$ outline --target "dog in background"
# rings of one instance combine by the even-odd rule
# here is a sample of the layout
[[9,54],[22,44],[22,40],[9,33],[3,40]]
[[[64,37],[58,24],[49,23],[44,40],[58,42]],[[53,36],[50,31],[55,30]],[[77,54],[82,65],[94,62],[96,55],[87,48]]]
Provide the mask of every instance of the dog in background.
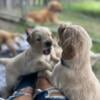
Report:
[[62,11],[62,7],[60,3],[61,2],[56,1],[53,1],[49,2],[49,3],[46,8],[43,9],[39,11],[36,11],[30,12],[27,14],[26,15],[24,19],[31,22],[35,22],[41,24],[43,24],[47,22],[50,22],[58,24],[60,23],[60,21],[57,16],[57,12],[58,13]]
[[[51,74],[51,81],[57,88],[62,89],[62,90],[67,97],[68,95],[69,100],[100,100],[100,83],[98,79],[96,77],[92,69],[90,61],[90,50],[92,46],[92,42],[91,39],[88,34],[83,27],[82,27],[78,25],[71,25],[66,27],[63,25],[61,25],[58,30],[59,34],[59,35],[63,33],[62,37],[60,39],[60,43],[62,47],[62,55],[61,59],[55,66],[53,72],[53,74]],[[60,75],[59,73],[60,71]],[[49,74],[50,76],[50,73]]]
[[6,71],[6,75],[7,87],[5,87],[4,92],[2,90],[1,94],[4,98],[5,97],[9,94],[9,92],[16,82],[18,77],[22,75],[29,74],[29,73],[39,71],[48,69],[51,70],[51,65],[46,59],[44,56],[45,55],[49,55],[51,53],[52,43],[52,38],[51,33],[49,29],[45,27],[35,27],[35,28],[30,31],[31,30],[28,30],[26,31],[27,35],[27,40],[30,45],[30,47],[26,50],[18,55],[12,58],[0,58],[0,63],[5,65]]
[[17,44],[15,45],[20,46],[15,40],[16,37],[20,37],[20,34],[16,33],[14,33],[8,32],[4,30],[0,30],[0,50],[3,43],[4,44],[11,50],[11,51],[13,55],[16,55],[16,47],[15,49],[14,44]]

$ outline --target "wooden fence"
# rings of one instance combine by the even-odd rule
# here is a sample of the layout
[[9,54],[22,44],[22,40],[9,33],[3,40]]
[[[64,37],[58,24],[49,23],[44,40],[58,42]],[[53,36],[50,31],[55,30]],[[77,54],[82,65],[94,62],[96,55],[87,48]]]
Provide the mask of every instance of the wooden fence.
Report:
[[18,18],[19,17],[20,18],[29,11],[31,10],[29,9],[37,6],[43,6],[47,4],[50,0],[0,0],[0,17],[9,18],[7,17],[12,16],[11,19],[13,17]]

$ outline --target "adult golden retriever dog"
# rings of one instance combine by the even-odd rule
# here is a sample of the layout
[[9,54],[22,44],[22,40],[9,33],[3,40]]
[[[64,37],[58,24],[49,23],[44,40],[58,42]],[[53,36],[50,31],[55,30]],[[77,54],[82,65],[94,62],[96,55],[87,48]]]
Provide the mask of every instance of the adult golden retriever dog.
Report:
[[42,9],[43,10],[37,11],[29,12],[25,17],[26,20],[31,22],[35,22],[41,24],[43,24],[47,22],[50,22],[58,24],[60,23],[60,21],[57,16],[57,12],[58,13],[62,11],[62,7],[60,3],[61,2],[55,1],[51,1],[46,8]]
[[[17,44],[19,47],[19,45],[20,44],[16,43],[15,38],[21,36],[19,34],[13,33],[3,30],[0,29],[0,45],[4,44],[7,45],[7,46],[11,51],[13,55],[16,55],[16,47],[15,49],[14,44]],[[1,48],[1,47],[0,46],[0,48]]]
[[[78,25],[71,25],[66,27],[60,26],[58,30],[59,34],[63,33],[62,39],[61,37],[60,39],[60,43],[62,46],[62,56],[60,61],[56,64],[54,68],[53,73],[51,76],[52,77],[51,80],[52,80],[54,85],[62,90],[67,97],[68,95],[69,100],[100,100],[100,85],[99,81],[96,77],[92,69],[90,61],[90,51],[92,44],[91,38],[90,38],[88,34],[84,28]],[[60,75],[59,73],[60,71]]]
[[47,28],[43,27],[39,26],[41,27],[36,27],[30,31],[31,30],[28,30],[26,31],[27,35],[27,41],[29,42],[30,46],[29,48],[22,53],[16,56],[17,57],[9,58],[0,58],[0,63],[5,65],[6,71],[6,77],[7,87],[5,87],[3,94],[0,94],[4,97],[6,97],[11,89],[12,86],[14,86],[17,80],[17,79],[20,75],[24,75],[29,73],[43,70],[47,69],[51,69],[51,66],[48,61],[47,62],[44,56],[45,55],[49,55],[51,51],[52,45],[52,38],[50,30]]

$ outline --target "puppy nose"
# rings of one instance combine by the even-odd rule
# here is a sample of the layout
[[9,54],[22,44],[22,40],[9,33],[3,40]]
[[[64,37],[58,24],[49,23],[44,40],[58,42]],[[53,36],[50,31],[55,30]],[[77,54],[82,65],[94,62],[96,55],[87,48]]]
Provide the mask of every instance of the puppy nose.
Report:
[[50,47],[52,44],[52,42],[50,41],[46,41],[45,44],[46,47]]

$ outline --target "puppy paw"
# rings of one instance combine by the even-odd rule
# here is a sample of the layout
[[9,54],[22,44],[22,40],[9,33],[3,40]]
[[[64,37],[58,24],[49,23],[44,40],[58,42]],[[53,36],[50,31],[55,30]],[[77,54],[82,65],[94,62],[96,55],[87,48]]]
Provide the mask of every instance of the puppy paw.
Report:
[[52,68],[51,64],[50,64],[47,62],[43,60],[39,60],[37,63],[39,68],[41,69],[39,70],[52,70]]
[[48,70],[45,71],[45,72],[49,80],[51,78],[52,74],[52,72]]

